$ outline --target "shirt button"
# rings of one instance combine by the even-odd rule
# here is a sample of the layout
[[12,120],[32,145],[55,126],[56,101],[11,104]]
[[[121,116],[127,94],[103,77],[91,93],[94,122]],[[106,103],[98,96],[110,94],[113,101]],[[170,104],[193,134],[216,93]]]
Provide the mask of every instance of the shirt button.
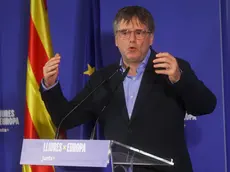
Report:
[[134,96],[130,96],[131,100]]

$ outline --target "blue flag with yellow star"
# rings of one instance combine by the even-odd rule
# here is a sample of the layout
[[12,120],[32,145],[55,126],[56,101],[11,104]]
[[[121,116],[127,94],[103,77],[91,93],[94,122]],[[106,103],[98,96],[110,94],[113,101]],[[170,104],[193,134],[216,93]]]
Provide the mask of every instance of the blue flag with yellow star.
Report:
[[88,3],[88,8],[85,10],[84,21],[85,28],[84,33],[85,39],[84,49],[85,53],[84,62],[84,66],[85,70],[84,71],[85,81],[87,81],[90,75],[98,69],[102,67],[102,57],[101,53],[100,34],[100,0],[87,0],[86,3]]
[[[78,5],[79,11],[77,20],[76,35],[74,35],[75,39],[75,44],[74,55],[71,66],[73,69],[71,83],[70,85],[71,89],[70,91],[71,93],[70,99],[77,93],[81,91],[92,74],[92,73],[102,67],[102,60],[100,38],[100,0],[87,0],[83,1],[78,1]],[[81,125],[67,131],[67,139],[89,139],[92,128],[94,121]]]
[[[72,89],[72,93],[81,91],[90,77],[94,72],[102,67],[101,43],[100,40],[100,0],[86,0],[84,1],[80,1],[82,10],[80,15],[81,19],[80,25],[76,28],[81,31],[79,35],[76,35],[76,44],[78,44],[76,48],[75,57],[73,60],[73,64],[76,68],[73,74],[74,79],[71,85]],[[95,123],[95,121],[91,121],[87,123],[78,126],[71,130],[68,130],[68,139],[89,139]],[[84,172],[88,171],[95,172],[103,172],[110,171],[110,167],[106,168],[76,168],[75,166],[74,171],[79,172]],[[98,123],[96,130],[95,137],[98,139],[104,139]]]
[[[88,80],[91,75],[98,69],[102,67],[102,57],[101,53],[100,34],[100,0],[88,0],[84,1],[84,7],[83,14],[84,18],[83,23],[83,27],[84,29],[82,35],[81,35],[83,39],[82,40],[83,46],[82,44],[83,51],[84,49],[83,57],[78,57],[78,62],[83,65],[83,71],[79,71],[79,73],[83,73],[82,77],[81,79],[82,83],[78,83],[80,87],[78,89],[82,89]],[[80,127],[79,136],[80,139],[89,139],[92,128],[94,124],[94,121],[83,125]]]

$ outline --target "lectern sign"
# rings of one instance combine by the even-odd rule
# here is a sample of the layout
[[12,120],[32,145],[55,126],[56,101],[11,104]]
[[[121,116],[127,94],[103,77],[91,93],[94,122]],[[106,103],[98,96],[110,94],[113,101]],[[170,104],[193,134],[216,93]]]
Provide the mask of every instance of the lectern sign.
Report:
[[37,165],[47,165],[64,166],[87,167],[106,167],[109,162],[110,150],[110,141],[106,140],[94,140],[93,142],[89,140],[56,140],[28,139],[24,139],[22,148],[20,164]]

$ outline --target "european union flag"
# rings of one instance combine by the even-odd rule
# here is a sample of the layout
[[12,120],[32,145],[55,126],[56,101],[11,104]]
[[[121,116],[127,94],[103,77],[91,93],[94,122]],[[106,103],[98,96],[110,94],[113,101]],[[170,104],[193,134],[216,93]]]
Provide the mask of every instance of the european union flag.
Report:
[[[102,67],[102,57],[101,53],[100,34],[100,0],[86,0],[81,2],[81,11],[79,14],[81,18],[81,22],[77,29],[81,30],[81,34],[77,33],[76,41],[80,41],[80,47],[76,47],[76,58],[74,59],[76,68],[75,77],[77,74],[76,81],[72,87],[77,90],[71,90],[78,92],[83,88],[91,75],[97,70]],[[93,121],[86,124],[82,124],[81,126],[75,127],[74,132],[71,131],[72,138],[77,139],[89,139],[94,125],[96,121]],[[110,171],[110,166],[106,169],[100,168],[73,168],[74,170],[76,172],[87,172],[85,171],[101,172]],[[99,140],[102,137],[99,130],[99,126],[97,126],[97,132],[96,136]]]
[[84,22],[85,28],[84,34],[85,38],[84,50],[85,50],[85,68],[86,70],[84,72],[86,81],[88,79],[87,75],[89,76],[97,69],[101,68],[102,66],[102,57],[101,53],[100,36],[100,1],[98,0],[90,0],[86,1],[88,9],[84,10],[85,12],[84,18],[85,18]]
[[[84,22],[83,22],[85,30],[84,31],[84,49],[84,65],[83,78],[82,82],[84,86],[86,82],[87,82],[90,76],[91,75],[98,69],[102,67],[102,57],[101,53],[100,34],[100,0],[87,0],[84,5],[87,7],[84,11]],[[82,126],[81,125],[80,137],[83,139],[89,139],[94,123],[94,120],[92,123],[86,124]]]
[[[92,74],[92,73],[102,67],[102,60],[100,40],[100,0],[87,0],[78,2],[80,6],[77,14],[78,18],[78,22],[76,30],[76,43],[78,44],[76,48],[75,58],[73,60],[73,66],[75,66],[75,71],[73,75],[75,76],[73,79],[72,92],[77,92],[81,91]],[[68,131],[68,138],[79,139],[89,139],[94,123],[93,121],[86,124],[82,124],[82,125],[75,128],[72,131]]]

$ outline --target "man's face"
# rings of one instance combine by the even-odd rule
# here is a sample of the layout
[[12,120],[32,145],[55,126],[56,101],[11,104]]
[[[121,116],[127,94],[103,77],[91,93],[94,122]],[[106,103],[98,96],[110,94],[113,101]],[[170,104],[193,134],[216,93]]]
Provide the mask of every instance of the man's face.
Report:
[[139,63],[143,60],[147,53],[149,48],[153,41],[153,34],[149,32],[148,27],[143,24],[141,24],[139,20],[136,18],[134,18],[128,23],[123,20],[119,23],[117,33],[116,31],[115,41],[116,45],[119,49],[124,61],[128,64],[131,63]]

